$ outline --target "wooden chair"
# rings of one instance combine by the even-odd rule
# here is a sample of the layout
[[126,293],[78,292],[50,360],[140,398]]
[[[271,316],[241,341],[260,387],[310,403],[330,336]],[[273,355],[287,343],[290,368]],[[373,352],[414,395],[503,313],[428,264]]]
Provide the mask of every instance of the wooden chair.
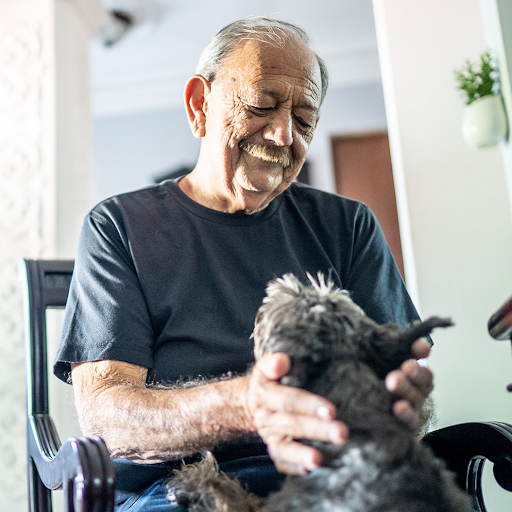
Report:
[[62,488],[64,493],[64,512],[109,512],[113,510],[115,477],[113,466],[104,442],[99,438],[70,438],[62,445],[49,412],[47,363],[46,314],[47,308],[63,308],[66,303],[73,267],[73,261],[22,260],[19,267],[20,279],[22,283],[24,319],[27,390],[27,440],[28,460],[29,512],[52,512],[51,491]]
[[[51,512],[51,490],[64,489],[65,512],[109,512],[113,510],[115,477],[113,466],[104,443],[100,438],[70,438],[62,446],[49,412],[48,403],[46,328],[45,312],[49,308],[61,308],[65,306],[73,268],[73,261],[21,260],[20,265],[20,276],[23,286],[23,301],[25,325],[25,340],[28,406],[27,423],[30,512]],[[497,481],[504,489],[512,492],[512,426],[504,423],[490,422],[486,423],[469,423],[452,426],[429,433],[424,440],[438,456],[446,460],[449,468],[456,473],[457,481],[474,499],[474,512],[486,512],[482,491],[481,477],[485,459],[494,463],[494,474]]]
[[505,490],[512,492],[512,425],[496,422],[481,423],[467,423],[455,425],[434,431],[426,435],[423,441],[430,446],[436,455],[445,460],[449,469],[455,473],[457,482],[461,488],[467,491],[473,500],[473,512],[486,512],[482,486],[482,476],[485,460],[494,463],[493,471],[496,482]]

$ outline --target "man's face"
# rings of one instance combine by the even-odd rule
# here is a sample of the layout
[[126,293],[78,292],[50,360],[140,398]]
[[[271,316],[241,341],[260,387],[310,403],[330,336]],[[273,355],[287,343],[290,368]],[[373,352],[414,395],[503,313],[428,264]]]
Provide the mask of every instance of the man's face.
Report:
[[267,193],[269,201],[286,189],[298,174],[304,162],[318,120],[321,94],[321,82],[319,66],[314,55],[298,38],[294,44],[288,43],[286,49],[279,49],[265,42],[250,40],[242,43],[226,57],[222,64],[220,73],[213,82],[205,103],[206,117],[205,133],[216,172],[235,193]]

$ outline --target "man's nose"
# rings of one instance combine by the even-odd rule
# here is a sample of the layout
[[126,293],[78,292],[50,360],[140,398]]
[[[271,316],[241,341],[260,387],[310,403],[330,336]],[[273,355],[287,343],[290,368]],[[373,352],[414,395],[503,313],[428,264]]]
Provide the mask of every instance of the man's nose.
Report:
[[283,109],[281,109],[274,112],[272,116],[270,116],[269,122],[266,127],[264,133],[264,139],[271,141],[277,146],[291,146],[293,139],[293,134],[292,130],[293,124],[291,114]]

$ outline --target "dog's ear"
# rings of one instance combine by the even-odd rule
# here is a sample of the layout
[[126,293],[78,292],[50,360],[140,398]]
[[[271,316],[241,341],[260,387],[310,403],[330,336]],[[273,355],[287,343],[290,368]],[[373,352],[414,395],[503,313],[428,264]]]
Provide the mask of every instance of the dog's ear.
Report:
[[293,301],[299,297],[304,287],[300,281],[292,274],[286,274],[281,277],[271,282],[267,285],[266,294],[255,318],[255,326],[251,337],[254,341],[254,352],[256,361],[268,352],[273,338],[273,331],[282,317],[283,310],[288,309]]

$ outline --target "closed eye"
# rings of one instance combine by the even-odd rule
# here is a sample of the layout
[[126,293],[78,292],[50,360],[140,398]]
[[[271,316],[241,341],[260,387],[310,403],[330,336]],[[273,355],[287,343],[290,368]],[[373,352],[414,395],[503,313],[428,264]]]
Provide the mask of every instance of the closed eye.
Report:
[[312,126],[301,118],[297,116],[295,116],[295,119],[298,124],[303,128],[305,129],[309,129],[313,127]]
[[257,113],[265,113],[274,110],[274,107],[262,108],[254,106],[249,106],[249,108]]

